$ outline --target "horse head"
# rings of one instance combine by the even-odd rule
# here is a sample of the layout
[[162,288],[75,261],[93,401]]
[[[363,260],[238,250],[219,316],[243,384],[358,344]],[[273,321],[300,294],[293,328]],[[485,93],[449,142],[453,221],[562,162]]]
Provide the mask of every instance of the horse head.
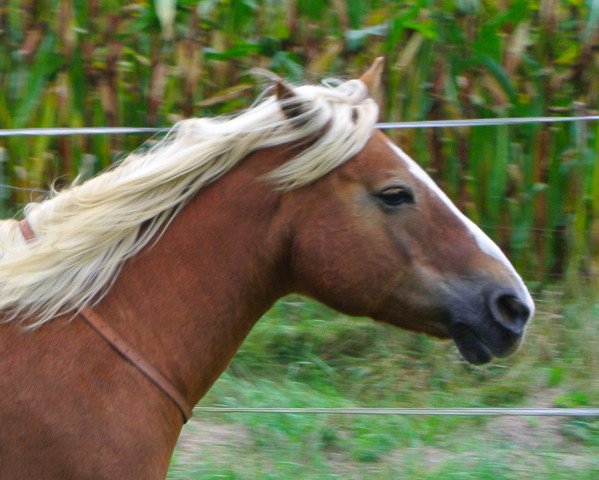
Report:
[[[457,208],[420,166],[380,131],[375,131],[356,155],[309,185],[287,191],[283,202],[287,217],[293,219],[290,228],[290,261],[294,290],[318,300],[346,314],[370,317],[393,325],[443,338],[452,338],[465,359],[473,364],[482,364],[514,352],[520,343],[526,326],[534,311],[534,303],[522,280],[499,247]],[[285,114],[292,117],[310,109],[301,96],[286,84],[276,89]],[[379,61],[360,80],[370,90],[379,80],[381,65]]]

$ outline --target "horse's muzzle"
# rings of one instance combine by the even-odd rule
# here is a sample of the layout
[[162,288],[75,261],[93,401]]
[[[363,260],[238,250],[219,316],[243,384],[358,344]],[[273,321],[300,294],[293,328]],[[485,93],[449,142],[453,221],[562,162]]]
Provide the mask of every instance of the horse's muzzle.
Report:
[[[526,300],[514,290],[501,289],[494,291],[489,294],[479,294],[472,298],[469,308],[459,308],[453,309],[449,332],[463,357],[470,363],[478,365],[488,363],[494,357],[506,357],[515,351],[520,344],[524,333],[525,327],[531,316],[531,308]],[[473,304],[479,306],[473,308]]]

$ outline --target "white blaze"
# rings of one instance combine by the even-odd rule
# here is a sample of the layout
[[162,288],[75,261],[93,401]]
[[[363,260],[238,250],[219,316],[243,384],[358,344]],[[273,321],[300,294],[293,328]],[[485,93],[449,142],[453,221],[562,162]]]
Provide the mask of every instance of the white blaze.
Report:
[[405,162],[409,170],[414,176],[420,180],[456,215],[467,228],[476,241],[480,249],[488,255],[500,261],[513,275],[519,284],[523,292],[531,310],[531,317],[534,312],[534,303],[527,288],[524,284],[521,278],[505,255],[501,250],[476,224],[463,214],[420,166],[400,148],[389,140],[387,140],[388,145],[395,151],[399,158]]

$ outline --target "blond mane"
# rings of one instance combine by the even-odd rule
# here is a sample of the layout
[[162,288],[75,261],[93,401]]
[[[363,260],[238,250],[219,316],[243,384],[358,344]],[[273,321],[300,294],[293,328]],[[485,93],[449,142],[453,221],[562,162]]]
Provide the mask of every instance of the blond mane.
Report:
[[190,119],[178,123],[163,140],[145,152],[131,154],[117,166],[84,183],[54,194],[44,202],[28,204],[25,213],[36,240],[26,243],[15,220],[0,221],[0,310],[6,312],[6,319],[26,319],[33,328],[59,315],[78,311],[99,301],[108,290],[123,263],[160,235],[183,206],[204,186],[220,177],[253,151],[278,145],[297,143],[319,134],[317,141],[308,143],[301,153],[269,174],[275,188],[291,189],[309,184],[343,163],[362,149],[372,133],[378,114],[377,104],[368,97],[366,87],[360,80],[352,80],[335,86],[301,86],[293,89],[303,102],[302,114],[290,120],[282,112],[282,103],[272,96],[234,117],[207,119]]

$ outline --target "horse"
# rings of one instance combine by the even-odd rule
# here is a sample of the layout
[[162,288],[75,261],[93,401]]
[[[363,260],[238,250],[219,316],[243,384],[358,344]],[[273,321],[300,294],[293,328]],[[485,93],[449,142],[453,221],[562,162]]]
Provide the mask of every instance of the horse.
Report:
[[462,357],[479,365],[517,350],[535,307],[527,288],[501,250],[453,205],[420,166],[375,127],[380,111],[374,97],[383,67],[380,59],[359,79],[321,85],[292,86],[279,78],[252,107],[234,116],[183,120],[154,145],[130,154],[113,168],[26,207],[24,220],[11,219],[0,222],[0,438],[0,478],[72,479],[164,478],[180,429],[194,406],[221,374],[254,324],[280,298],[291,293],[306,295],[348,315],[361,316],[454,341]]

